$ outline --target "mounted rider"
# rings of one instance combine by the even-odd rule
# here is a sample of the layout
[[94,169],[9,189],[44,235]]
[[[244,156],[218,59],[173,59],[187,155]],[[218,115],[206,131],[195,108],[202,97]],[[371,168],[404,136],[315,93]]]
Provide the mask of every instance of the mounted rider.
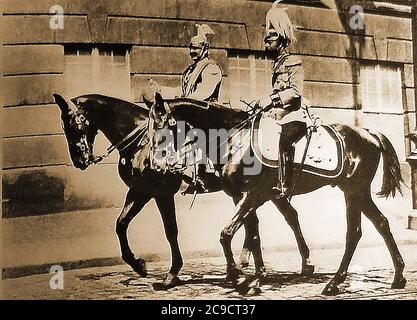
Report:
[[[276,1],[266,15],[266,30],[264,40],[266,52],[274,59],[272,69],[272,93],[259,101],[258,106],[264,110],[265,116],[273,117],[280,126],[282,132],[282,123],[288,122],[289,114],[294,112],[300,110],[302,102],[304,73],[303,70],[301,60],[297,57],[288,53],[287,49],[290,44],[296,41],[294,33],[295,29],[290,20],[285,10],[277,7],[278,1]],[[287,196],[290,186],[293,167],[294,149],[291,134],[280,132],[279,141],[278,173],[279,183],[278,188],[280,192],[280,196]]]
[[193,62],[184,72],[181,79],[182,97],[190,98],[203,101],[216,102],[218,101],[222,78],[222,71],[218,64],[209,58],[209,43],[207,39],[207,34],[215,34],[209,26],[205,24],[200,25],[196,23],[197,31],[197,35],[192,38],[189,45],[189,50],[190,56]]
[[[213,30],[206,24],[196,24],[197,30],[197,35],[192,38],[189,44],[189,53],[193,63],[187,67],[182,76],[181,83],[182,97],[195,99],[201,101],[218,102],[222,78],[222,72],[220,66],[214,61],[209,58],[209,44],[207,36],[215,34]],[[185,192],[190,193],[195,191],[204,192],[206,191],[203,180],[206,172],[206,164],[198,164],[194,173],[194,179],[190,180],[188,176],[184,177],[189,186]]]

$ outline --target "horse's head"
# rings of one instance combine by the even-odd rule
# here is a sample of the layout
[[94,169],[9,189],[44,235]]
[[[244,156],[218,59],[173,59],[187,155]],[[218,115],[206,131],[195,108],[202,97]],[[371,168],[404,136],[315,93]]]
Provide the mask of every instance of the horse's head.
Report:
[[61,124],[65,134],[68,143],[70,155],[74,166],[79,169],[84,170],[94,161],[93,148],[94,139],[98,131],[87,118],[87,115],[84,109],[76,106],[72,101],[65,98],[58,94],[53,94],[54,98],[61,111]]
[[173,134],[174,126],[176,126],[176,122],[172,115],[168,104],[159,93],[155,93],[153,102],[143,99],[150,109],[149,113],[148,132],[148,136],[150,140],[151,152],[150,157],[151,163],[151,167],[158,171],[166,172],[168,170],[169,154],[170,151],[174,152],[174,143]]

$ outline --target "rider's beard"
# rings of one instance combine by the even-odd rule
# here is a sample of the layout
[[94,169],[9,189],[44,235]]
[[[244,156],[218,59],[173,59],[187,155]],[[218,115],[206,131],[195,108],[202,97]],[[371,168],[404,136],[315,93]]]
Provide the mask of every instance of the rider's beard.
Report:
[[273,49],[275,50],[268,49],[270,50],[266,50],[266,54],[268,58],[275,60],[279,55],[280,50],[278,49]]
[[266,50],[266,54],[268,58],[275,60],[277,58],[283,53],[285,49],[284,46],[280,45],[276,48],[272,49],[271,48]]

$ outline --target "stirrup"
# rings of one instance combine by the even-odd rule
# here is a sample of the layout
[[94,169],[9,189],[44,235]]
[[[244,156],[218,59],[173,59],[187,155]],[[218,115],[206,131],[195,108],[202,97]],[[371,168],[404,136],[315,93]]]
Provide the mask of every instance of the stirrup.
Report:
[[279,199],[289,197],[288,193],[290,190],[291,189],[285,186],[283,188],[279,188],[278,186],[275,187],[273,187],[273,190],[277,191],[277,198]]

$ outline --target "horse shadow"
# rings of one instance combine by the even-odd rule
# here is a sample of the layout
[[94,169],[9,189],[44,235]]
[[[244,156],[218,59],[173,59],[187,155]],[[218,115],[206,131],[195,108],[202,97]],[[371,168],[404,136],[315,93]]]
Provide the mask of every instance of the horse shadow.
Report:
[[[180,277],[173,287],[167,287],[163,285],[163,278],[159,273],[154,275],[151,271],[146,278],[138,278],[138,276],[134,271],[112,272],[79,276],[79,280],[95,281],[99,281],[105,278],[113,278],[114,281],[126,287],[135,287],[141,290],[152,290],[156,291],[179,290],[185,289],[192,290],[200,290],[204,293],[211,293],[218,292],[219,296],[227,296],[237,294],[243,297],[245,296],[258,295],[266,291],[270,292],[275,291],[279,291],[285,288],[300,285],[325,284],[335,275],[331,273],[314,273],[310,275],[304,275],[296,272],[268,270],[267,274],[258,283],[254,273],[250,270],[244,269],[245,271],[237,281],[231,281],[226,279],[226,275],[222,272],[215,270],[208,272],[198,271],[190,272],[185,276]],[[250,291],[255,285],[256,291]]]
[[[335,275],[332,273],[314,273],[310,275],[304,275],[296,272],[270,271],[267,275],[259,280],[253,273],[245,273],[236,281],[231,281],[226,279],[226,275],[206,278],[201,276],[195,277],[185,280],[180,280],[175,287],[192,286],[190,287],[207,285],[214,288],[217,287],[225,290],[224,293],[229,294],[234,292],[243,296],[252,295],[257,295],[264,291],[278,291],[284,288],[304,284],[316,285],[325,284]],[[154,290],[158,291],[167,290],[161,283],[157,282],[152,284]],[[256,287],[256,291],[251,291],[250,289]]]

